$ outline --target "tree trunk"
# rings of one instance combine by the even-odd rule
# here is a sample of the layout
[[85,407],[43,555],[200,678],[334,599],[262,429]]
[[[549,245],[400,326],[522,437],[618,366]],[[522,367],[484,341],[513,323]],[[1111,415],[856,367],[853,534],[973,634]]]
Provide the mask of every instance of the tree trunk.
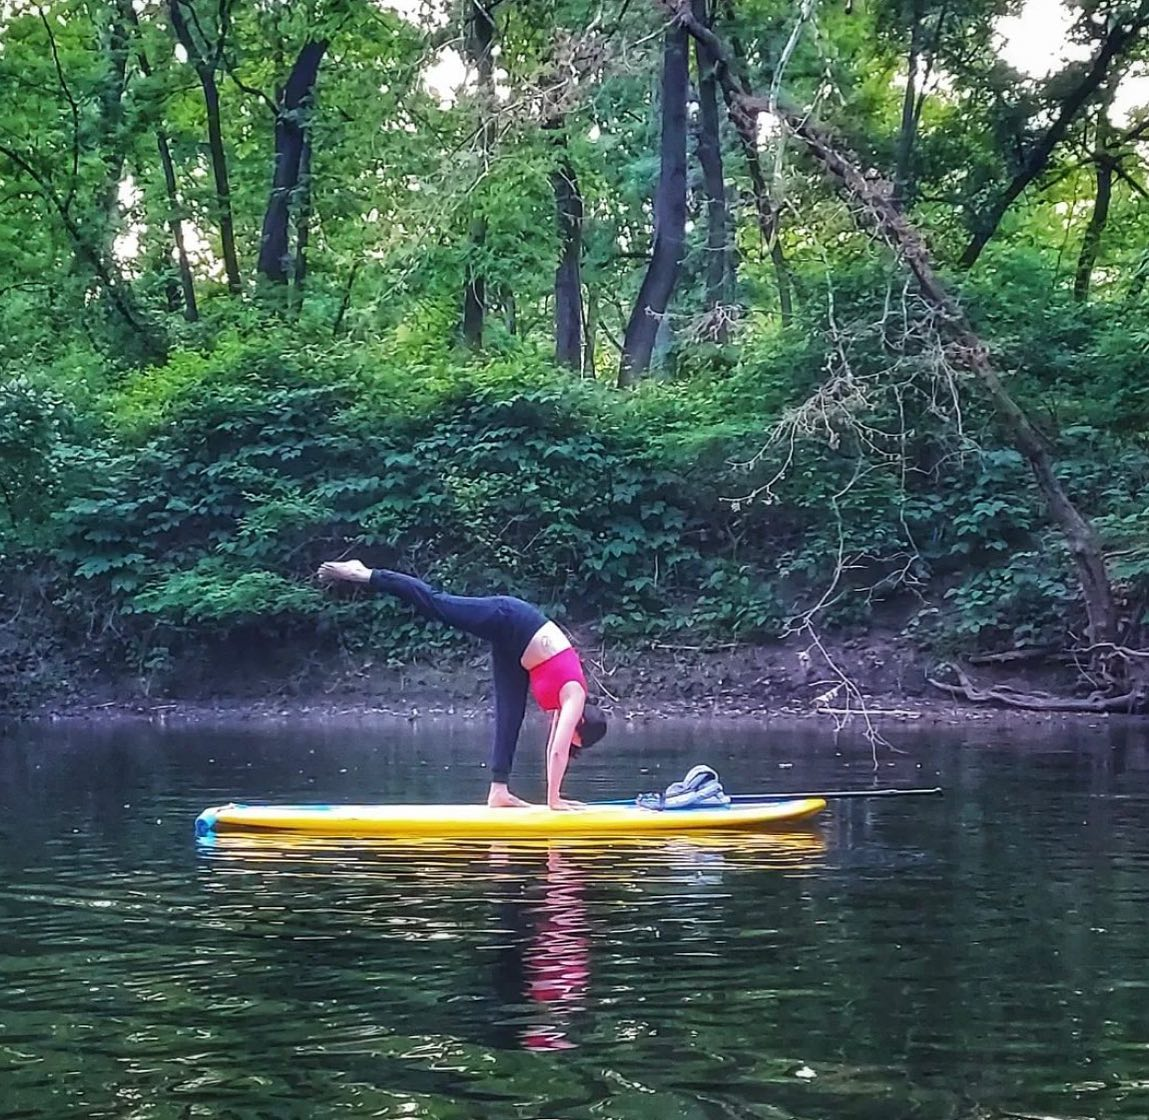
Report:
[[209,149],[216,192],[216,205],[227,286],[232,295],[241,293],[242,285],[235,235],[228,170],[222,132],[218,89],[213,72],[204,70],[200,75],[207,113]]
[[[495,28],[492,12],[497,0],[469,0],[464,48],[469,59],[476,66],[480,114],[483,120],[480,132],[481,144],[485,160],[489,158],[494,139],[493,102],[495,98],[493,76],[494,70],[492,48]],[[469,233],[470,249],[467,256],[463,316],[463,340],[470,349],[479,349],[482,345],[486,305],[486,277],[482,262],[488,224],[481,214],[471,220]]]
[[356,260],[351,269],[344,287],[337,313],[332,326],[332,336],[337,337],[341,334],[345,318],[351,304],[353,287],[361,266],[361,260]]
[[596,376],[596,360],[598,317],[598,299],[593,288],[587,285],[585,322],[582,375],[593,380]]
[[1002,219],[1013,203],[1046,168],[1054,150],[1087,103],[1109,77],[1111,63],[1140,38],[1140,34],[1149,23],[1149,16],[1141,15],[1134,20],[1119,21],[1114,23],[1085,74],[1065,98],[1055,119],[1025,156],[1021,168],[1002,192],[974,222],[975,231],[959,262],[961,269],[971,268],[994,235]]
[[301,49],[278,99],[275,127],[275,154],[272,186],[262,225],[257,272],[273,284],[286,285],[292,270],[290,231],[293,202],[298,207],[306,188],[303,179],[304,159],[310,140],[309,121],[319,67],[328,45],[325,40],[307,42]]
[[104,164],[105,170],[97,204],[101,226],[101,251],[108,257],[112,256],[118,225],[118,200],[127,155],[123,135],[123,102],[127,84],[127,67],[130,45],[122,10],[110,7],[101,10],[96,19],[104,20],[100,28],[100,57],[106,61],[105,74],[99,86],[99,129],[96,145]]
[[900,207],[906,206],[912,198],[914,186],[914,177],[912,167],[918,120],[918,71],[924,34],[923,17],[920,0],[907,0],[908,15],[910,20],[910,41],[907,59],[907,75],[902,107],[901,122],[896,147],[896,158],[893,191],[893,202]]
[[1099,117],[1096,139],[1096,149],[1093,156],[1096,176],[1096,189],[1094,205],[1088,225],[1083,237],[1074,282],[1074,296],[1077,301],[1084,302],[1088,296],[1093,271],[1100,251],[1101,241],[1108,218],[1112,194],[1112,187],[1116,160],[1114,154],[1106,149],[1111,137],[1111,129],[1104,113]]
[[483,251],[486,233],[486,223],[482,218],[476,218],[471,222],[469,234],[470,244],[466,269],[462,330],[464,342],[469,348],[477,350],[482,347],[485,317],[486,286],[485,279],[478,256]]
[[665,33],[661,90],[661,164],[654,205],[654,243],[651,259],[626,329],[618,381],[620,387],[631,387],[648,369],[661,318],[665,313],[675,288],[685,249],[688,58],[688,34],[683,26],[674,24]]
[[517,303],[513,289],[508,284],[500,284],[499,289],[499,301],[502,309],[504,325],[510,335],[516,336],[518,332]]
[[157,131],[156,137],[169,207],[168,223],[176,251],[184,319],[189,322],[198,322],[198,308],[193,278],[186,247],[182,220],[179,215],[179,206],[175,170],[168,140],[162,131]]
[[[211,58],[206,57],[197,45],[183,13],[182,7],[186,0],[169,0],[169,12],[173,29],[199,79],[205,104],[210,159],[215,189],[215,206],[228,289],[233,295],[242,292],[242,282],[237,254],[226,153],[223,139],[218,88],[215,77],[222,51],[223,28]],[[225,20],[228,8],[225,0],[221,0],[220,11]]]
[[575,171],[566,154],[565,149],[558,167],[551,175],[554,192],[560,251],[554,284],[555,306],[555,349],[556,361],[578,373],[582,368],[583,318],[581,270],[583,204]]
[[681,0],[674,12],[695,37],[706,41],[722,61],[719,77],[742,113],[753,122],[759,113],[773,111],[792,132],[801,139],[816,162],[858,205],[853,209],[856,219],[882,236],[912,271],[922,295],[949,330],[952,358],[973,373],[983,385],[1012,436],[1014,444],[1028,462],[1051,515],[1061,530],[1078,574],[1089,625],[1090,644],[1115,643],[1118,630],[1116,608],[1105,560],[1094,528],[1071,501],[1055,472],[1044,440],[1005,387],[990,360],[987,349],[972,329],[963,310],[937,278],[921,237],[891,202],[887,185],[869,182],[855,164],[843,156],[808,116],[780,102],[775,106],[742,90],[730,69],[732,55],[711,31],[693,19]]
[[312,210],[311,165],[311,150],[310,134],[304,137],[300,161],[299,184],[297,191],[296,238],[295,258],[292,274],[293,311],[298,312],[302,305],[304,289],[307,275],[307,250],[309,243]]
[[[171,310],[182,304],[184,319],[189,322],[198,322],[198,308],[190,262],[187,254],[179,203],[177,180],[170,144],[163,128],[157,128],[155,134],[168,204],[167,224],[171,233],[177,259],[180,299]],[[138,17],[132,0],[118,0],[119,10],[139,35],[140,27]],[[137,57],[141,72],[145,78],[152,78],[153,71],[142,45],[137,43]]]
[[[706,304],[710,310],[730,304],[733,298],[733,260],[729,245],[729,225],[726,200],[718,105],[718,84],[715,77],[715,61],[706,45],[695,40],[695,51],[699,104],[698,155],[707,202],[707,251],[705,272]],[[693,0],[694,17],[709,27],[712,21],[706,0]],[[723,318],[717,325],[715,336],[718,341],[725,342],[729,333]]]
[[[791,322],[793,313],[792,288],[789,270],[779,238],[780,212],[767,183],[759,155],[756,120],[749,119],[738,106],[735,99],[741,87],[731,79],[731,66],[746,70],[744,49],[737,38],[731,40],[731,56],[729,62],[721,61],[711,48],[711,69],[719,79],[730,120],[735,128],[751,180],[760,237],[772,260],[778,292],[780,318],[784,326]],[[729,80],[721,80],[719,68],[720,60],[722,71]]]

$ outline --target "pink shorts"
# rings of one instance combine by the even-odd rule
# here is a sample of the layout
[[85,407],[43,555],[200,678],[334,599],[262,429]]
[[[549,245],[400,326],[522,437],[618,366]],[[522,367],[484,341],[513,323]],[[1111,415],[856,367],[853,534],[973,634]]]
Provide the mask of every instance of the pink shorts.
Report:
[[530,687],[535,700],[544,711],[558,710],[561,706],[560,694],[564,685],[572,681],[581,685],[585,692],[587,687],[580,660],[576,651],[571,647],[556,654],[529,671]]

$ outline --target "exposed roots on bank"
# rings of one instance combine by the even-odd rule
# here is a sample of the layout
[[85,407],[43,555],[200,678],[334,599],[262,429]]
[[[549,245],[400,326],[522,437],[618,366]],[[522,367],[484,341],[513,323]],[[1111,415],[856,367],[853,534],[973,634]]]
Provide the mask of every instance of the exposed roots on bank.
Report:
[[1074,697],[1060,696],[1041,691],[1023,691],[1008,685],[999,685],[987,688],[980,687],[958,666],[949,662],[939,665],[939,670],[954,676],[957,683],[940,680],[933,676],[927,676],[928,683],[935,688],[974,703],[998,704],[1027,710],[1057,712],[1085,712],[1138,714],[1149,710],[1146,682],[1138,682],[1126,691],[1115,695],[1097,691],[1086,697]]

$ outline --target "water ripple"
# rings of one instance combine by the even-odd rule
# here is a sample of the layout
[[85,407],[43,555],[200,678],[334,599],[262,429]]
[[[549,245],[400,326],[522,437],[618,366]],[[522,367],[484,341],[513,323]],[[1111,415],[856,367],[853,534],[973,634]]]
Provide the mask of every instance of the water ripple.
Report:
[[[0,817],[11,832],[0,861],[0,1117],[51,1120],[72,1115],[101,1118],[423,1116],[435,1120],[502,1118],[752,1120],[990,1120],[1024,1115],[1132,1120],[1146,1115],[1144,1061],[1149,1049],[1143,915],[1149,895],[1149,778],[1081,764],[1069,752],[939,751],[925,738],[908,744],[952,792],[940,803],[839,804],[811,829],[785,834],[659,838],[605,845],[598,841],[452,843],[223,837],[195,847],[189,824],[202,805],[262,788],[333,797],[376,776],[419,793],[430,742],[405,771],[397,754],[379,773],[373,748],[342,739],[330,768],[311,741],[248,733],[234,740],[77,743],[8,765],[0,742]],[[810,787],[841,783],[833,751],[807,756],[775,741],[737,758],[798,758]],[[744,766],[743,789],[767,779],[707,742],[725,776]],[[661,744],[637,761],[682,769]]]

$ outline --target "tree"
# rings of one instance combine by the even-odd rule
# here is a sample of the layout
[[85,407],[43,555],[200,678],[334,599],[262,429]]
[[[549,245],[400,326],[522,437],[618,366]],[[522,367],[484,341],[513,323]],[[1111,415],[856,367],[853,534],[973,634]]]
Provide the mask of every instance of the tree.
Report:
[[[188,256],[174,161],[167,133],[161,124],[157,124],[155,131],[156,146],[161,166],[168,209],[167,220],[177,261],[180,293],[184,318],[189,322],[198,321],[199,314],[194,281]],[[154,80],[155,74],[142,39],[140,22],[132,0],[116,0],[123,18],[134,30],[137,62],[144,79]]]
[[214,34],[209,38],[205,35],[193,0],[168,0],[168,10],[172,28],[199,80],[205,105],[210,161],[215,187],[215,210],[219,228],[221,247],[228,289],[233,294],[239,294],[243,288],[237,250],[227,156],[223,136],[219,91],[216,77],[222,66],[231,24],[233,0],[217,0]]
[[674,292],[685,251],[687,138],[688,38],[685,27],[673,23],[665,33],[664,40],[660,106],[661,114],[660,169],[654,200],[653,248],[650,261],[626,328],[618,380],[620,387],[633,386],[649,366],[660,324]]
[[[717,341],[727,341],[729,329],[723,308],[733,300],[734,260],[731,244],[731,231],[727,207],[718,103],[718,83],[715,76],[715,62],[707,45],[695,39],[695,61],[697,77],[699,108],[697,149],[707,204],[707,232],[705,273],[706,303],[713,320],[712,332]],[[712,15],[706,0],[693,0],[694,17],[705,26],[712,26]]]
[[[1012,176],[993,195],[984,207],[972,216],[973,233],[959,260],[960,268],[971,269],[995,234],[1003,218],[1013,204],[1047,168],[1054,152],[1085,109],[1109,80],[1114,66],[1142,37],[1149,25],[1149,0],[1141,0],[1136,4],[1118,6],[1111,12],[1102,12],[1099,24],[1102,35],[1090,62],[1070,68],[1052,84],[1059,93],[1053,106],[1053,120],[1035,136],[1018,139],[1020,149]],[[1087,18],[1084,25],[1092,32],[1099,26]]]
[[[485,162],[490,159],[495,137],[493,114],[495,98],[493,45],[495,26],[493,14],[498,0],[468,0],[464,41],[466,55],[476,70],[477,76],[480,147]],[[487,297],[486,275],[482,264],[487,231],[485,218],[480,213],[471,219],[464,291],[462,332],[465,343],[474,350],[482,346]]]
[[[325,39],[309,41],[303,46],[287,79],[276,97],[275,138],[275,154],[272,186],[262,226],[257,271],[272,283],[284,285],[294,271],[296,286],[301,285],[304,266],[303,251],[307,239],[308,181],[311,143],[309,125],[319,67],[328,44]],[[297,257],[293,266],[290,248],[290,225],[294,205],[297,234]]]
[[583,203],[576,172],[565,150],[565,142],[559,141],[564,153],[560,156],[558,165],[552,173],[559,240],[559,260],[555,274],[554,294],[555,302],[555,360],[578,373],[583,369],[583,323],[581,268]]

